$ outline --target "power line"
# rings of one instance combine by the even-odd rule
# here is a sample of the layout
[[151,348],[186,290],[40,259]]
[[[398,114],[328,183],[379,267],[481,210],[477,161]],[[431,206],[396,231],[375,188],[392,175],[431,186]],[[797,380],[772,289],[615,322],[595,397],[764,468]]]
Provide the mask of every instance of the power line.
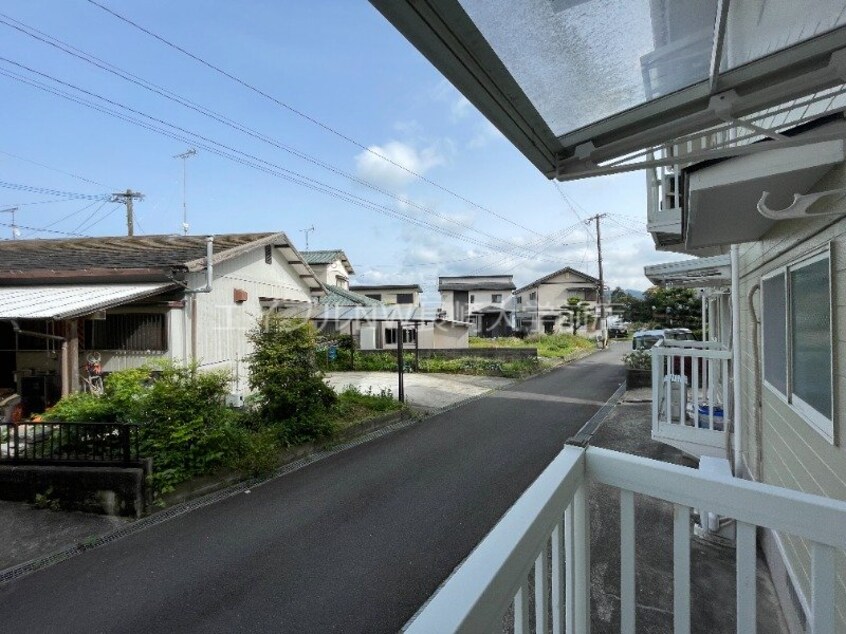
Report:
[[92,200],[103,200],[108,198],[108,195],[104,194],[95,195],[63,191],[39,187],[0,181],[0,187],[20,191],[24,191],[30,193],[36,193],[54,196],[63,196],[69,199]]
[[380,159],[472,206],[526,231],[539,235],[543,234],[516,222],[449,189],[413,170],[391,159],[298,109],[286,103],[216,65],[172,42],[94,0],[87,1],[118,19],[199,63],[237,83],[247,89],[336,136]]
[[0,150],[0,154],[4,155],[38,166],[85,182],[107,188],[109,187],[97,181],[83,177],[79,175],[56,168],[18,155],[6,151]]
[[[502,245],[485,242],[454,232],[369,200],[244,152],[167,122],[115,101],[51,76],[9,59],[0,57],[0,60],[67,87],[176,130],[174,132],[143,122],[105,107],[97,105],[57,89],[47,86],[42,83],[6,70],[0,70],[0,74],[106,114],[140,127],[180,141],[189,143],[222,157],[280,178],[397,219],[404,220],[412,224],[427,228],[447,236],[495,251],[502,252]],[[520,245],[512,245],[506,252],[522,249]]]
[[[92,55],[6,15],[0,12],[0,23],[59,50],[140,87],[247,135],[284,151],[298,158],[400,202],[430,214],[450,223],[492,239],[521,248],[516,245],[487,232],[437,212],[432,209],[354,175],[239,123],[226,116],[190,100]],[[29,71],[43,76],[50,77],[15,62],[10,62]],[[58,82],[76,89],[80,88],[63,82]],[[82,90],[87,94],[101,98],[101,96]],[[155,121],[170,125],[162,120],[151,118]],[[129,109],[144,116],[148,115]],[[538,235],[534,230],[525,229]],[[116,103],[120,107],[126,107]]]
[[[34,227],[23,225],[14,225],[21,229],[25,229],[29,231],[38,232],[43,232],[63,235],[77,237],[89,237],[82,234],[76,233],[67,232]],[[0,223],[0,226],[13,227],[11,223]]]

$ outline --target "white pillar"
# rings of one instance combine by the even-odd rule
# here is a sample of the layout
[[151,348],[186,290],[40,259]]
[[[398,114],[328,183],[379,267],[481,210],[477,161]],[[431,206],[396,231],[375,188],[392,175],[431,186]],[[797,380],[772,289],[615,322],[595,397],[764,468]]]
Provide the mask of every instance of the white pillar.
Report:
[[734,477],[741,477],[742,453],[742,434],[743,430],[741,416],[741,378],[740,311],[741,298],[740,293],[739,247],[736,243],[731,245],[731,288],[732,332],[732,363],[733,397],[732,415],[733,419],[734,447]]

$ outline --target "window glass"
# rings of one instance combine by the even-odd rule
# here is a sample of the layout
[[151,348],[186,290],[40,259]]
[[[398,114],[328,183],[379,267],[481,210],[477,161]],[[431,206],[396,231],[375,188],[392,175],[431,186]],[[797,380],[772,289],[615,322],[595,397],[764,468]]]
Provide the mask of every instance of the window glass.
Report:
[[500,294],[492,294],[491,299],[492,303],[498,303],[502,301],[502,295]]
[[774,388],[786,396],[787,392],[786,373],[787,364],[786,341],[786,306],[785,277],[784,272],[765,279],[762,284],[762,296],[763,310],[762,321],[763,331],[762,335],[764,366],[764,379]]
[[397,304],[413,304],[413,293],[398,293],[396,296]]
[[142,314],[108,314],[105,320],[92,321],[92,332],[90,349],[97,350],[145,351],[163,351],[167,349],[166,340],[165,318],[164,314]]
[[829,259],[827,257],[790,270],[791,307],[791,347],[792,393],[826,418],[832,419],[831,395],[832,384],[831,367],[831,353]]

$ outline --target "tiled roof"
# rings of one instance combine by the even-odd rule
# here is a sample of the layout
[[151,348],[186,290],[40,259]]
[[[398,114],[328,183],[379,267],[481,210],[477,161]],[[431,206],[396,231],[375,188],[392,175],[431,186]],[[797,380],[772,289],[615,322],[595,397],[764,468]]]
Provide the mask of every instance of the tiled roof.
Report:
[[318,300],[318,304],[330,306],[383,306],[382,302],[373,299],[365,296],[342,288],[334,285],[326,285],[327,293]]
[[349,260],[343,250],[339,249],[331,249],[329,250],[324,250],[304,251],[300,252],[306,262],[310,265],[327,265],[338,260],[341,261],[349,275],[353,275],[355,273]]
[[396,289],[399,290],[406,290],[422,292],[422,287],[418,284],[387,284],[383,285],[351,285],[349,289],[357,292],[378,291],[383,291]]
[[513,282],[513,276],[509,275],[491,275],[487,276],[469,276],[439,277],[439,283],[438,290],[443,291],[456,290],[461,291],[480,290],[513,290],[516,288]]
[[[206,251],[206,236],[153,235],[149,236],[136,236],[0,241],[0,278],[4,273],[48,270],[61,271],[71,271],[93,269],[143,269],[184,268],[190,270],[198,270],[204,266]],[[250,233],[245,234],[215,235],[214,240],[214,262],[225,260],[233,249],[240,253],[243,247],[258,247],[257,242],[273,243],[288,242],[283,233]]]
[[[531,288],[536,287],[561,274],[565,273],[569,273],[575,276],[583,278],[584,281],[591,284],[590,288],[599,283],[598,279],[580,271],[576,270],[571,267],[565,267],[540,278],[527,285],[516,290],[514,294],[519,294]],[[578,282],[574,282],[576,285]]]

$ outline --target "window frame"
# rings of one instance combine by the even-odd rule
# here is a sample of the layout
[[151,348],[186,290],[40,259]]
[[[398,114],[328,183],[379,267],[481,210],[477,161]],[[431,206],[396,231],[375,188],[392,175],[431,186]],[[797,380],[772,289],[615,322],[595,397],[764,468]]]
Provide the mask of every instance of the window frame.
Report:
[[[762,337],[761,342],[761,374],[762,382],[769,390],[773,394],[807,423],[809,427],[833,445],[837,445],[836,428],[837,421],[834,341],[836,309],[834,293],[835,281],[834,261],[832,245],[830,241],[822,248],[809,253],[769,272],[761,277],[761,289],[762,293],[761,314]],[[830,418],[817,410],[794,392],[794,380],[793,363],[794,359],[793,338],[793,292],[791,280],[791,272],[827,259],[828,286],[829,336],[829,393],[831,412]],[[780,275],[784,275],[785,309],[785,393],[765,379],[766,357],[763,334],[765,328],[764,293],[763,281]]]
[[491,302],[494,303],[501,303],[502,301],[502,294],[500,293],[493,293],[491,296]]

